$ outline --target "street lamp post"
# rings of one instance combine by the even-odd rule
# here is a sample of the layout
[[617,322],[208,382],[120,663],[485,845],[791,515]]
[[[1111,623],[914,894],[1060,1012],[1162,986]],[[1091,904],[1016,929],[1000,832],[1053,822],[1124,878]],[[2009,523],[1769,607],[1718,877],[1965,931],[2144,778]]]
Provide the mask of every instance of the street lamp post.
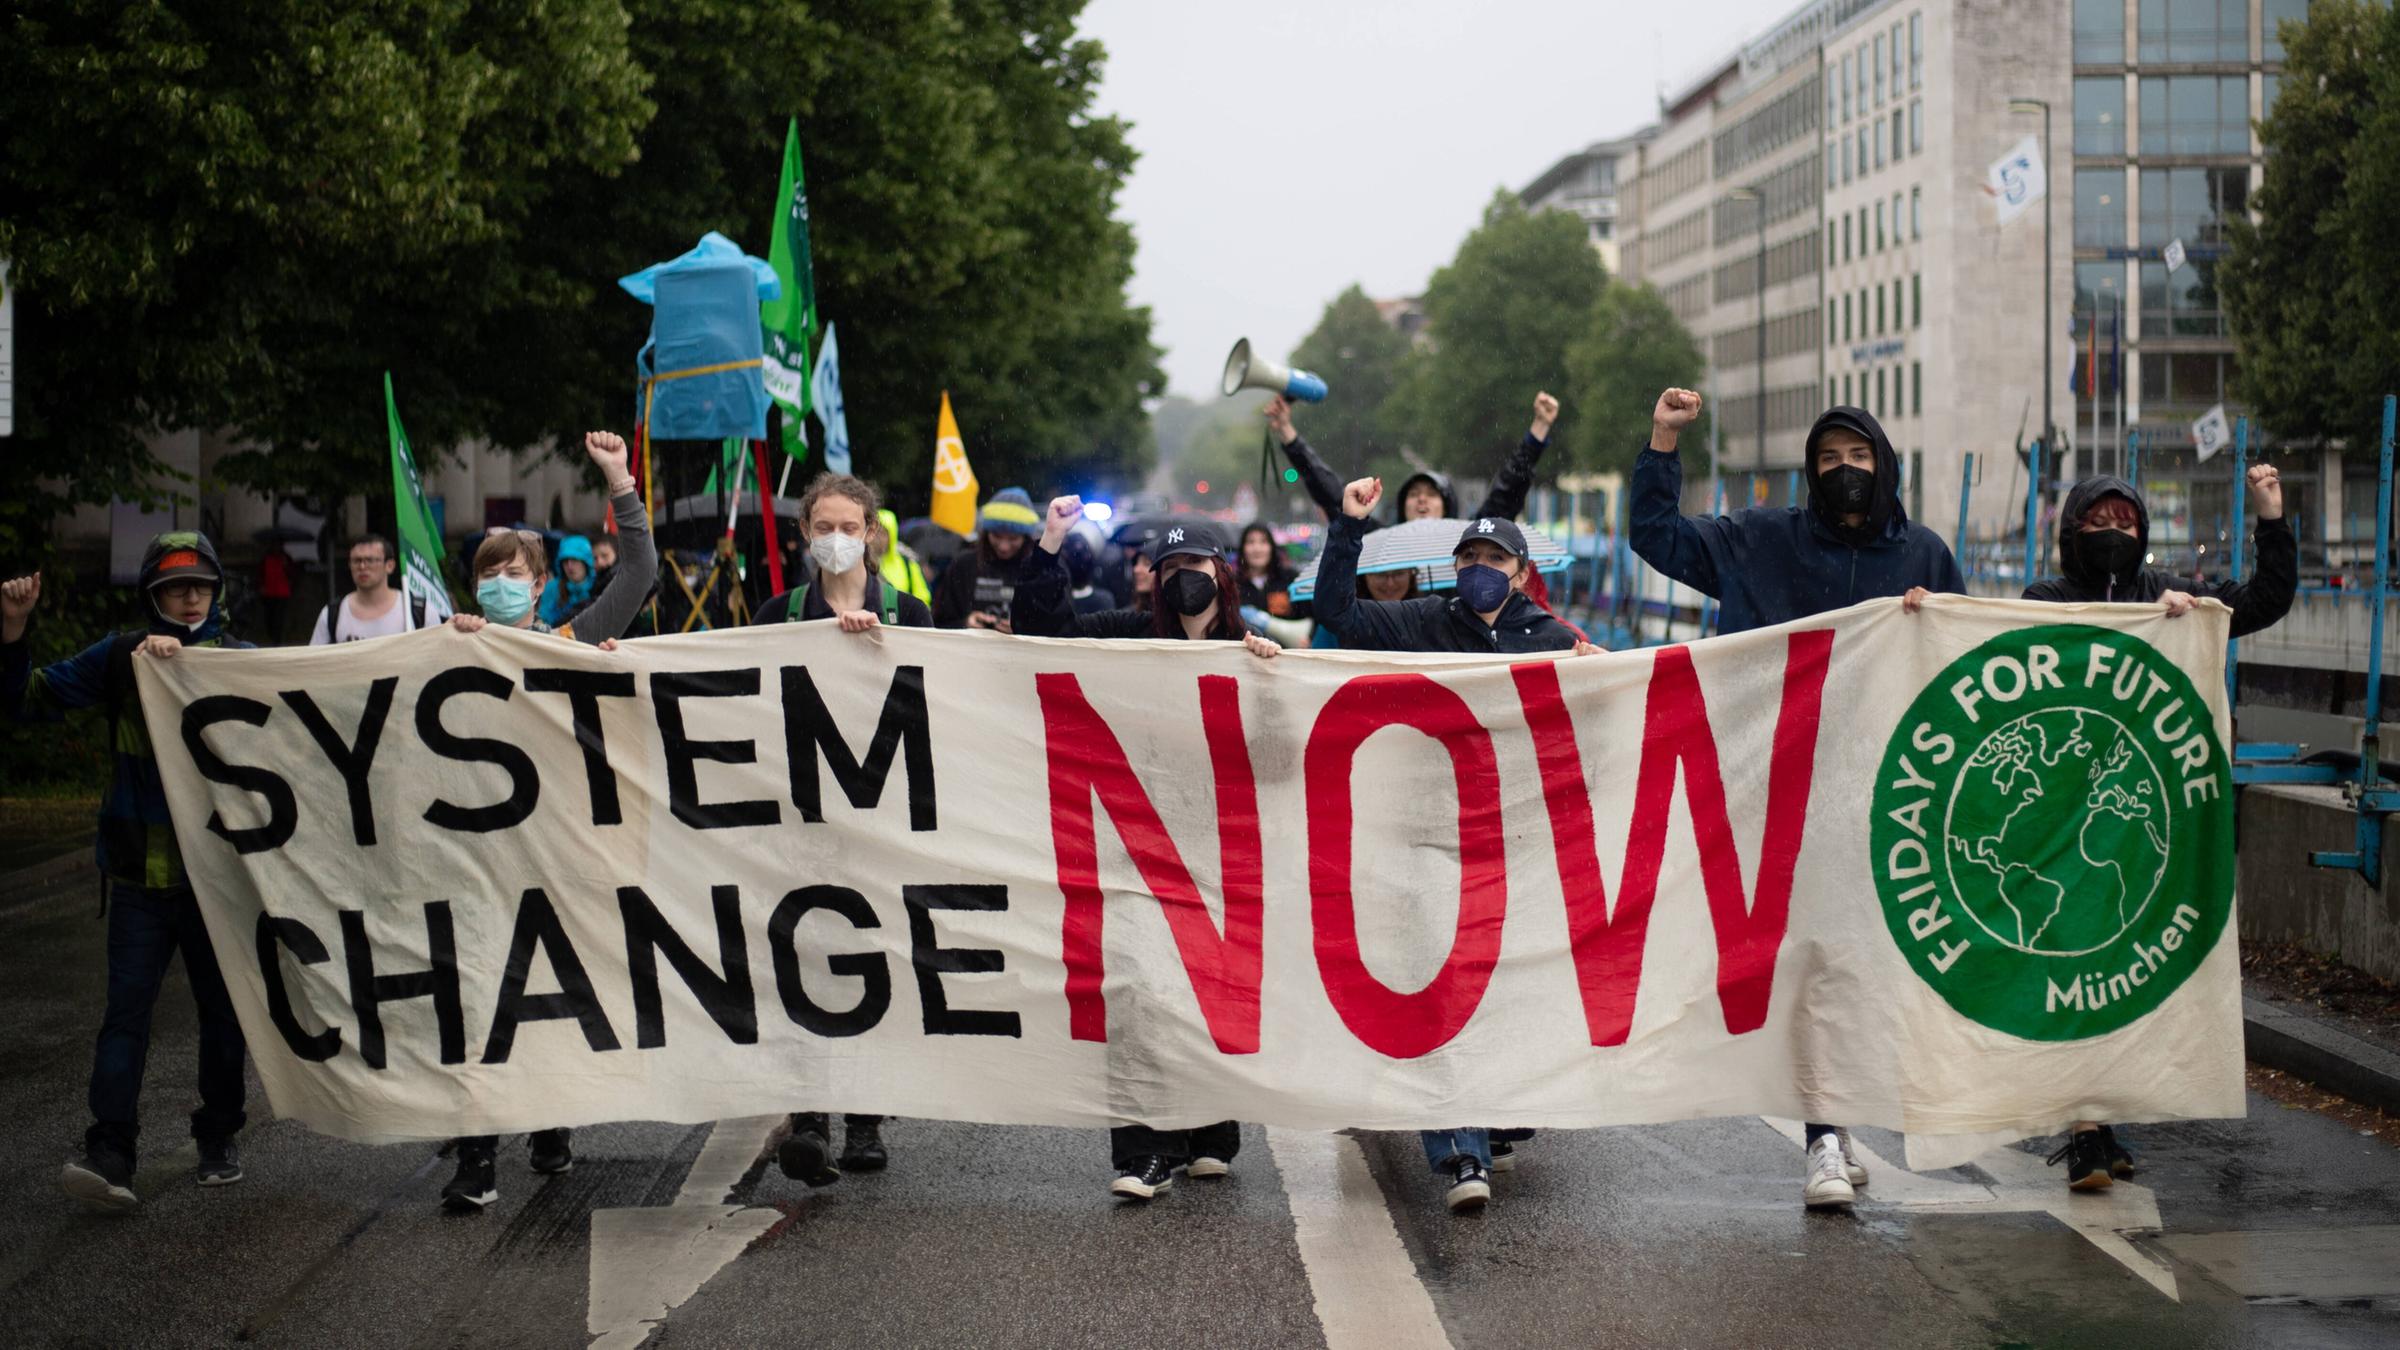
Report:
[[1764,470],[1767,439],[1767,332],[1766,219],[1763,195],[1757,188],[1737,186],[1728,193],[1729,200],[1751,200],[1756,206],[1758,242],[1756,256],[1756,278],[1758,302],[1758,315],[1756,348],[1757,382],[1755,427],[1757,441],[1755,467]]
[[[2054,387],[2055,383],[2053,293],[2054,253],[2052,243],[2054,193],[2048,181],[2051,158],[2051,105],[2047,100],[2020,97],[2010,99],[2008,106],[2012,113],[2028,114],[2039,111],[2043,125],[2041,147],[2044,170],[2043,283],[2043,354],[2042,387],[2044,403],[2043,444],[2055,454]],[[2057,461],[2063,475],[2064,461]]]

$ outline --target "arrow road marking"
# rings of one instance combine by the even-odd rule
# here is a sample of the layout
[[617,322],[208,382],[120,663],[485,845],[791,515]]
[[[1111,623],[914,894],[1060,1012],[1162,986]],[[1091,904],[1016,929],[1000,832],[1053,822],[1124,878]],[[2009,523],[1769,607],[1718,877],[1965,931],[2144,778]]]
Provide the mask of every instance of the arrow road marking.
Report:
[[783,1216],[774,1209],[726,1204],[733,1186],[774,1141],[787,1117],[774,1115],[717,1122],[671,1206],[600,1209],[592,1213],[587,1324],[592,1350],[630,1350],[642,1344],[673,1308],[682,1304]]

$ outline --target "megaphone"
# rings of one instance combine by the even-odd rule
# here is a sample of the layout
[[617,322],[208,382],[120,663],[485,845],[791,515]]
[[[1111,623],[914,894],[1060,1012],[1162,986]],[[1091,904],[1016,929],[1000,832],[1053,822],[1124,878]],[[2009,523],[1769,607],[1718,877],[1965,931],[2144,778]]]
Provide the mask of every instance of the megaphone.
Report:
[[1232,396],[1247,388],[1267,390],[1293,400],[1312,403],[1324,400],[1329,392],[1326,383],[1313,373],[1291,369],[1279,363],[1254,356],[1249,342],[1245,337],[1236,343],[1225,366],[1221,386],[1223,395]]

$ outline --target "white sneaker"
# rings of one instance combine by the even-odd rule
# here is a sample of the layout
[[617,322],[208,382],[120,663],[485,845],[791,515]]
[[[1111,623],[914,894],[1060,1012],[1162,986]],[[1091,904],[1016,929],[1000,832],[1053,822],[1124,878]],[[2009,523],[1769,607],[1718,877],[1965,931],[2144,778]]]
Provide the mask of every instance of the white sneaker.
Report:
[[1845,1165],[1845,1178],[1854,1189],[1867,1187],[1869,1180],[1869,1172],[1858,1159],[1857,1149],[1847,1128],[1837,1128],[1835,1134],[1840,1143]]
[[1194,1179],[1220,1179],[1230,1175],[1229,1161],[1211,1156],[1198,1156],[1191,1159],[1186,1168],[1187,1176]]
[[1853,1205],[1857,1194],[1846,1176],[1847,1162],[1838,1137],[1827,1134],[1808,1150],[1807,1178],[1804,1187],[1804,1204],[1811,1209],[1849,1210]]

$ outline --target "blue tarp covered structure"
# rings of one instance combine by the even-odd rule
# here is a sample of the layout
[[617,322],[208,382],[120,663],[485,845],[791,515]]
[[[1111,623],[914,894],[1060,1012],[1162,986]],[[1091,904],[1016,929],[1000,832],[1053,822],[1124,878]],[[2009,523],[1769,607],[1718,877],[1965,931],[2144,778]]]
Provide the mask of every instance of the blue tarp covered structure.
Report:
[[621,278],[619,284],[632,296],[654,306],[652,336],[636,359],[644,415],[651,439],[685,440],[758,439],[766,436],[769,401],[763,381],[759,302],[779,296],[781,286],[771,267],[720,234],[711,231],[691,252]]

